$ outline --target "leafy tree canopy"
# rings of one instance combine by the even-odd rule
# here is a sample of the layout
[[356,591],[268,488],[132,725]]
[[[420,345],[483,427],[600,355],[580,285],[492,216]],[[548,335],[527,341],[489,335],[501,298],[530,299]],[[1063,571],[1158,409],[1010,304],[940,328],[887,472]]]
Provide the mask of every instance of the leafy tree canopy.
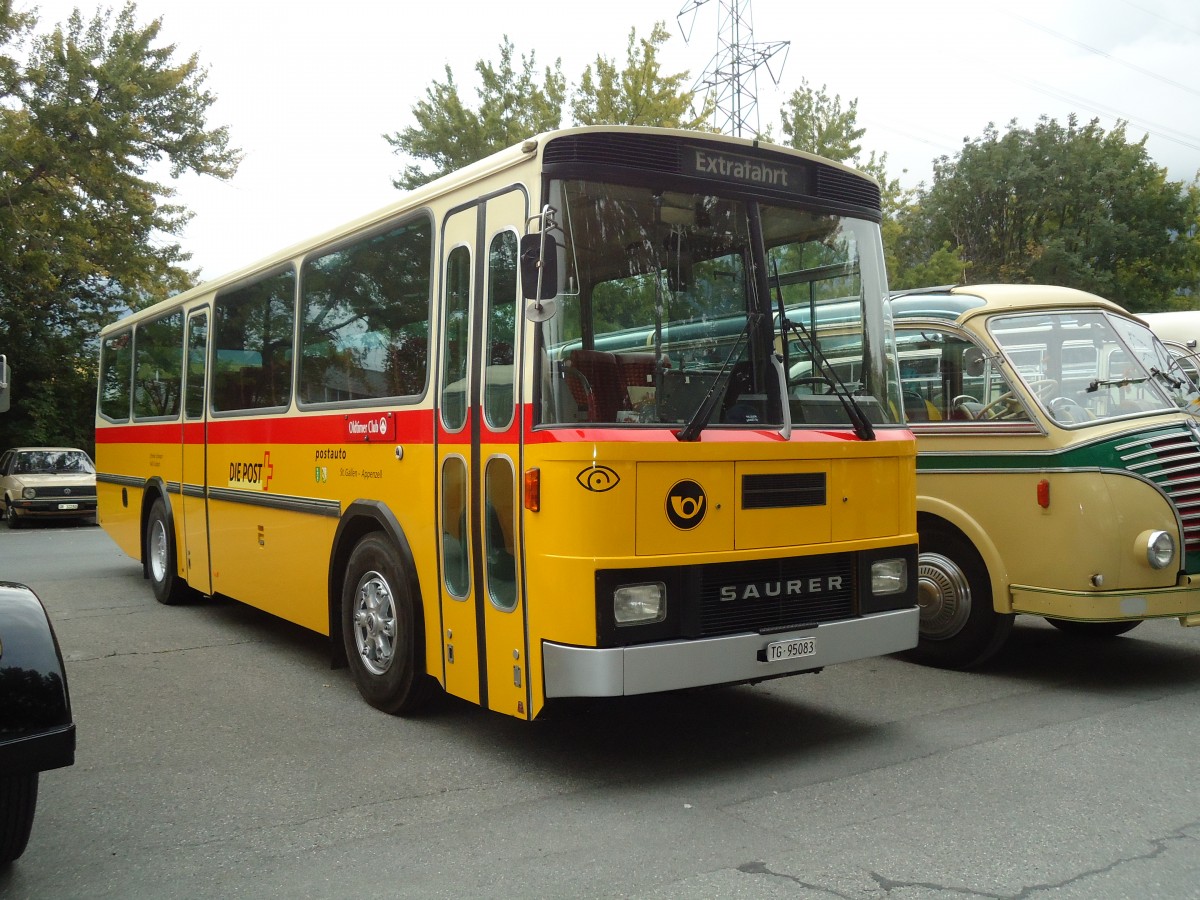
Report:
[[955,251],[969,269],[971,281],[1060,284],[1094,292],[1138,312],[1164,308],[1181,293],[1194,291],[1200,279],[1200,186],[1168,181],[1166,170],[1154,164],[1145,150],[1145,139],[1129,142],[1123,121],[1106,134],[1095,119],[1082,126],[1073,115],[1063,124],[1043,116],[1032,130],[1011,123],[1003,134],[990,124],[979,139],[967,142],[956,158],[942,157],[935,161],[933,181],[900,216],[908,237],[894,260],[900,270],[926,265],[940,250]]
[[693,111],[693,94],[683,86],[688,77],[687,71],[663,76],[658,58],[660,49],[671,36],[661,20],[653,27],[650,37],[638,40],[635,28],[629,33],[626,67],[620,71],[613,59],[600,56],[582,72],[572,105],[573,120],[579,125],[618,124],[657,126],[700,130],[712,112],[707,107],[698,114]]
[[[560,127],[569,92],[559,60],[538,79],[534,54],[520,56],[520,69],[513,67],[515,50],[507,35],[501,44],[499,68],[481,59],[474,65],[482,80],[475,109],[464,104],[450,66],[445,67],[446,80],[433,82],[411,112],[416,124],[384,137],[395,153],[417,161],[406,166],[392,184],[403,190],[412,189],[535,134]],[[688,73],[662,74],[658,53],[670,34],[661,21],[655,25],[649,38],[638,40],[635,28],[630,31],[625,68],[618,70],[616,62],[601,55],[585,69],[571,94],[570,110],[574,124],[623,124],[689,128],[700,128],[709,111],[696,114],[691,111],[693,94],[683,87]]]
[[35,35],[36,16],[14,12],[12,0],[0,0],[0,271],[0,351],[7,354],[13,369],[13,409],[0,418],[0,444],[62,442],[91,447],[95,372],[95,336],[100,326],[125,307],[145,305],[190,285],[195,275],[185,267],[190,256],[170,237],[179,234],[191,214],[171,201],[175,189],[158,181],[151,171],[177,178],[187,171],[227,179],[236,171],[240,153],[229,146],[227,129],[207,127],[206,115],[215,98],[203,87],[207,74],[194,56],[179,61],[175,46],[158,43],[161,19],[139,26],[132,2],[115,15],[105,9],[86,21],[78,11],[48,34]]
[[460,98],[459,89],[450,66],[445,67],[446,81],[432,83],[412,110],[416,125],[384,137],[397,153],[432,164],[432,170],[417,164],[409,164],[393,182],[398,189],[409,190],[491,154],[531,135],[559,127],[567,85],[561,71],[561,61],[545,69],[539,84],[534,53],[520,57],[520,69],[514,67],[514,46],[506,35],[500,47],[499,67],[480,59],[475,67],[483,83],[478,90],[479,103],[476,109],[469,108]]

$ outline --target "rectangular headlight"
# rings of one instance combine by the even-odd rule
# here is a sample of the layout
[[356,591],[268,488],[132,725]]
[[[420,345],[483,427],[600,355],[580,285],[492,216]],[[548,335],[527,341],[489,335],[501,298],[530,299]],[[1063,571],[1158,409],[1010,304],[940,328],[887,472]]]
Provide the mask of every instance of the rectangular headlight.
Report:
[[617,626],[661,622],[666,616],[666,590],[663,582],[621,586],[614,591],[614,618]]
[[907,570],[906,561],[902,558],[876,560],[871,564],[871,589],[873,595],[886,595],[900,593],[907,589]]

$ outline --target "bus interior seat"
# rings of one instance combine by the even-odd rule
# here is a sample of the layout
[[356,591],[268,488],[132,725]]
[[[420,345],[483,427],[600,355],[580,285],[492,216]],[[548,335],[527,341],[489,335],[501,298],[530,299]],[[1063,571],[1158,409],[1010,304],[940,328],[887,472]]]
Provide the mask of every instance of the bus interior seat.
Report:
[[[578,349],[572,351],[567,362],[567,384],[580,407],[586,405],[588,412],[588,420],[596,422],[613,422],[620,407],[624,391],[615,354],[603,351]],[[573,377],[572,371],[583,378]]]
[[930,421],[929,409],[924,399],[916,391],[904,390],[902,394],[905,417],[908,422],[925,422]]

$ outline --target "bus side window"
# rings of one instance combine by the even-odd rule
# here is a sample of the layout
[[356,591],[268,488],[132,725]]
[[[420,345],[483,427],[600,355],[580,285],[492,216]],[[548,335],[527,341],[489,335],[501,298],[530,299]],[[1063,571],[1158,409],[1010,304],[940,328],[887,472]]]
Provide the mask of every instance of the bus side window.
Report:
[[488,595],[493,605],[502,610],[512,610],[516,605],[516,573],[514,548],[515,522],[515,482],[511,464],[507,459],[498,457],[488,461],[485,477],[485,542]]

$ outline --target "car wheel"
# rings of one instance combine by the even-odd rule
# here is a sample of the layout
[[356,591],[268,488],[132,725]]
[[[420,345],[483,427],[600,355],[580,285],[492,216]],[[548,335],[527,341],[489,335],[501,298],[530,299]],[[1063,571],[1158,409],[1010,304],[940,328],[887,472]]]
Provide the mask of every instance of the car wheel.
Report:
[[0,867],[5,866],[20,857],[26,848],[31,831],[36,805],[38,789],[38,772],[15,775],[0,775]]
[[20,529],[24,524],[18,515],[12,503],[6,499],[4,516],[7,526],[12,529]]
[[921,533],[918,563],[918,601],[920,609],[919,645],[906,654],[910,659],[924,664],[953,669],[968,669],[984,663],[999,650],[1011,631],[1015,615],[997,613],[994,608],[990,582],[984,563],[972,544],[956,532],[934,526]]
[[1142,620],[1126,621],[1116,621],[1084,622],[1046,617],[1046,621],[1063,632],[1075,636],[1093,638],[1111,638],[1127,633],[1142,623]]
[[412,594],[404,565],[392,543],[380,534],[369,534],[361,539],[352,551],[344,577],[341,601],[341,619],[344,648],[358,689],[368,704],[391,714],[407,714],[419,711],[431,698],[433,683],[424,670],[423,641],[419,632],[419,602]]
[[177,573],[175,541],[172,525],[167,516],[164,501],[160,498],[155,500],[147,522],[145,544],[147,559],[146,569],[156,598],[160,603],[167,605],[178,605],[190,599],[195,595]]

